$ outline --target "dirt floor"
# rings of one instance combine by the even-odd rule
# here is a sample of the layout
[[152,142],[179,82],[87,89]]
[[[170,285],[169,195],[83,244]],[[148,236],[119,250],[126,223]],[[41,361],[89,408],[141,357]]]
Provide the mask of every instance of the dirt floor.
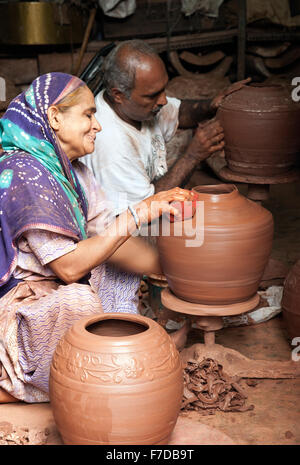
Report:
[[[247,397],[246,403],[254,406],[253,410],[242,412],[225,412],[217,411],[209,416],[206,411],[200,412],[192,411],[180,414],[180,420],[187,418],[194,422],[196,435],[194,443],[201,443],[201,432],[205,426],[208,430],[223,433],[236,444],[251,445],[300,445],[300,378],[295,379],[259,379],[255,387],[245,386]],[[63,444],[55,426],[50,404],[17,404],[0,404],[0,444]],[[216,338],[217,343],[236,350],[247,357],[259,360],[290,360],[292,347],[290,346],[281,313],[275,318],[255,326],[231,327],[217,331]],[[272,257],[282,261],[290,267],[300,256],[300,185],[295,183],[271,187],[270,198],[263,205],[273,213],[275,221],[275,234],[272,253]],[[187,347],[203,341],[203,331],[193,329],[188,335]],[[191,183],[196,185],[206,179],[208,184],[214,182],[212,174],[196,173]],[[218,444],[217,436],[210,436],[209,444]],[[239,186],[241,192],[246,194],[247,186]],[[196,430],[199,425],[202,429]]]
[[[300,444],[300,407],[299,403],[300,389],[300,378],[295,379],[280,379],[276,380],[266,379],[258,379],[256,387],[243,386],[248,397],[246,401],[247,406],[254,405],[254,409],[246,412],[224,412],[218,411],[212,415],[204,415],[198,412],[189,412],[187,416],[206,425],[216,428],[225,433],[238,444],[261,445],[275,445]],[[250,358],[260,360],[289,360],[291,352],[286,336],[281,315],[259,325],[250,327],[224,328],[217,333],[216,343],[237,350],[244,355]],[[204,341],[201,331],[194,330],[190,334],[188,345]]]
[[[188,417],[205,424],[216,428],[227,434],[238,444],[293,445],[300,444],[300,378],[295,379],[260,379],[255,387],[247,387],[247,404],[254,404],[254,410],[241,413],[217,412],[213,415],[202,415],[197,412],[189,412]],[[224,328],[216,333],[216,343],[237,350],[242,354],[250,358],[258,360],[290,360],[293,348],[289,343],[282,314],[266,322],[253,326],[230,328]],[[275,228],[273,245],[271,257],[291,267],[300,256],[300,183],[271,185],[269,199],[262,204],[273,213]],[[203,335],[201,331],[194,330],[189,333],[187,346],[203,341]],[[200,184],[204,173],[195,173],[189,184],[193,185]],[[247,195],[247,185],[237,184],[241,193]],[[214,176],[210,173],[205,176],[208,184],[214,183]]]

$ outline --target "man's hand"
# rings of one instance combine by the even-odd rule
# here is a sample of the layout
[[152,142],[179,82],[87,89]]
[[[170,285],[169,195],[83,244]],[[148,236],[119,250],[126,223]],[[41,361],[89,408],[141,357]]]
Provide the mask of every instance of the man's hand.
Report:
[[187,156],[200,161],[204,160],[214,153],[223,149],[224,145],[224,134],[223,129],[219,121],[214,118],[204,123],[200,123],[197,128],[193,138],[188,147],[186,152]]
[[159,192],[169,190],[174,186],[184,186],[187,182],[193,171],[202,160],[204,160],[214,153],[223,149],[224,145],[224,134],[220,122],[214,118],[198,125],[194,135],[185,152],[172,166],[164,176],[155,182],[155,192]]
[[245,85],[251,81],[251,78],[247,78],[247,79],[236,82],[223,91],[214,98],[211,103],[211,108],[215,110],[219,107],[225,97],[234,92],[239,90],[245,86]]

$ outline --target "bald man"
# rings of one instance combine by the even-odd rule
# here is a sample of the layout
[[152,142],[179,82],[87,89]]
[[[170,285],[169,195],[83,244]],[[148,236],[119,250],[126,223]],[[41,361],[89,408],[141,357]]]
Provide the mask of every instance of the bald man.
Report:
[[[95,98],[97,110],[96,116],[103,129],[97,134],[94,152],[82,160],[92,171],[109,200],[113,202],[116,215],[127,209],[128,205],[133,205],[157,192],[177,186],[183,187],[196,166],[212,154],[224,147],[224,134],[219,122],[214,120],[198,125],[199,122],[214,115],[216,107],[222,96],[218,96],[214,101],[202,100],[194,102],[167,97],[165,91],[168,80],[166,68],[160,57],[146,42],[139,40],[123,41],[111,51],[104,62],[103,89]],[[168,171],[166,159],[166,144],[174,135],[178,128],[196,128],[195,133],[185,152]]]

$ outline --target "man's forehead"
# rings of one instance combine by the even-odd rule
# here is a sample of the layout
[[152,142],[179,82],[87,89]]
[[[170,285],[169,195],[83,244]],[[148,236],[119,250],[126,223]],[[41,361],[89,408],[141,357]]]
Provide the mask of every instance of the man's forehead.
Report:
[[166,84],[168,80],[168,76],[163,62],[157,60],[154,60],[143,63],[136,68],[135,79],[135,88],[137,89],[141,87],[148,86],[149,90],[159,88],[165,84]]
[[165,70],[165,66],[163,62],[159,56],[154,56],[144,55],[139,57],[138,61],[136,63],[136,71],[143,72],[150,72],[154,69],[161,70]]

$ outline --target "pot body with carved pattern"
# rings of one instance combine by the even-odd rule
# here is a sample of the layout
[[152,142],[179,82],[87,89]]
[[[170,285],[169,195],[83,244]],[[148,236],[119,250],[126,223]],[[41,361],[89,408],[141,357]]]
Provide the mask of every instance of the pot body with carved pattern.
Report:
[[153,320],[140,315],[110,313],[86,317],[75,323],[59,342],[53,357],[50,374],[50,399],[56,424],[65,444],[79,445],[142,444],[166,444],[175,426],[180,409],[183,389],[183,373],[179,354],[173,342],[164,329]]

